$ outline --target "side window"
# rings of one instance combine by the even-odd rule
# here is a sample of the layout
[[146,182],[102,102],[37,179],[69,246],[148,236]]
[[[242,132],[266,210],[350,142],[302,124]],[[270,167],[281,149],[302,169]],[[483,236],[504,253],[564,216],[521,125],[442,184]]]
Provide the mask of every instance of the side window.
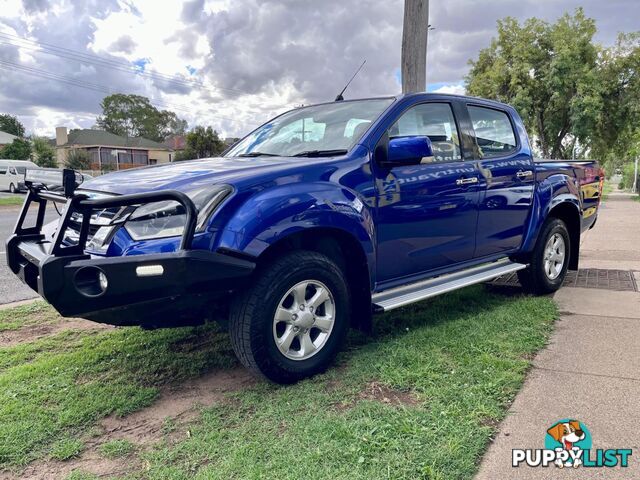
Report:
[[517,143],[514,131],[512,125],[506,112],[489,108],[474,106],[468,106],[469,115],[470,115],[476,137],[477,144],[482,158],[491,158],[505,155],[516,150]]
[[9,174],[14,175],[16,175],[16,171],[14,167],[10,167],[9,170]]
[[409,136],[428,136],[431,140],[434,156],[434,162],[449,162],[462,160],[460,145],[460,139],[451,107],[448,103],[425,103],[411,108],[404,113],[389,130],[389,137],[393,138]]
[[5,175],[7,172],[7,167],[0,167],[0,175]]

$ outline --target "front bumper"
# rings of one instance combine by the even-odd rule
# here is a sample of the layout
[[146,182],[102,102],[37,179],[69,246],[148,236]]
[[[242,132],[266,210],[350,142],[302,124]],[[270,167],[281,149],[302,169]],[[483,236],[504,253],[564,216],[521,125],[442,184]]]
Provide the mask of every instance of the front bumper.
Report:
[[[49,201],[65,201],[64,197],[38,191],[31,186],[13,235],[6,241],[6,256],[9,267],[18,277],[52,305],[64,316],[73,316],[117,325],[173,326],[196,323],[208,315],[215,298],[241,286],[254,269],[255,263],[227,255],[203,250],[191,250],[191,242],[195,227],[195,208],[188,198],[178,192],[160,192],[154,195],[130,195],[101,200],[89,200],[76,195],[66,199],[66,207],[53,240],[47,240],[41,232],[44,214],[39,214]],[[117,257],[93,257],[85,253],[86,235],[81,235],[79,244],[71,247],[61,244],[71,213],[80,211],[88,223],[92,210],[118,205],[133,205],[152,202],[168,196],[186,204],[187,221],[180,248],[177,252]],[[31,203],[39,204],[38,220],[35,227],[24,228],[23,223]]]

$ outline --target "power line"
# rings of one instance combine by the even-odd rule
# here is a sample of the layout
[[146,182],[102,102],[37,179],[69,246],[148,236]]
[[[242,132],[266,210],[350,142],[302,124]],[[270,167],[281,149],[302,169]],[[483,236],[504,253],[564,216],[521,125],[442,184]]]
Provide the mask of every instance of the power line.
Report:
[[[112,89],[103,85],[87,82],[69,77],[64,76],[43,70],[3,60],[0,60],[0,68],[11,71],[15,71],[43,79],[52,80],[78,87],[96,91],[102,93],[108,94],[117,93]],[[180,106],[160,101],[150,100],[150,103],[158,107],[164,108],[168,108],[176,110],[181,110],[187,113],[192,113],[194,109],[184,106]],[[232,121],[237,121],[237,118],[226,117],[217,115],[210,115],[215,118]]]
[[219,90],[230,92],[239,95],[248,95],[248,93],[239,90],[220,87],[213,88],[208,86],[201,81],[193,79],[187,79],[158,72],[147,72],[127,62],[104,58],[97,55],[89,54],[51,44],[44,42],[31,40],[4,32],[0,32],[0,38],[4,39],[0,43],[33,51],[40,52],[68,59],[87,63],[128,73],[134,73],[137,75],[152,79],[168,82],[177,85],[197,88],[217,94]]

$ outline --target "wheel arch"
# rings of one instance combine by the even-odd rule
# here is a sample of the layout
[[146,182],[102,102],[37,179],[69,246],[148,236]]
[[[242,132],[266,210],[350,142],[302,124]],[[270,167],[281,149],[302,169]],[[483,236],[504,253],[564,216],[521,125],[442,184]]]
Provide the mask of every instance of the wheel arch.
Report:
[[555,218],[561,220],[565,223],[569,234],[570,240],[569,269],[572,270],[577,270],[579,263],[579,255],[581,226],[581,217],[580,212],[573,203],[567,202],[563,202],[553,207],[548,213],[547,218]]
[[360,241],[350,233],[342,229],[331,227],[315,227],[304,229],[283,237],[266,248],[259,256],[257,260],[258,271],[262,266],[267,265],[281,254],[295,250],[307,250],[321,253],[332,259],[341,269],[345,274],[351,297],[350,326],[367,333],[371,331],[372,323],[371,294],[371,283],[368,256]]

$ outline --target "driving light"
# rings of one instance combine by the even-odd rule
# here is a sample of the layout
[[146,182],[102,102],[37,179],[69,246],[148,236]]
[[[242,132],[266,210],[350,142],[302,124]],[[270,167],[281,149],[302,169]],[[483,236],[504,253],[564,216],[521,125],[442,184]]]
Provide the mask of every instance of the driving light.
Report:
[[163,275],[164,269],[162,265],[145,265],[136,267],[136,275],[139,277],[143,277],[158,276]]

